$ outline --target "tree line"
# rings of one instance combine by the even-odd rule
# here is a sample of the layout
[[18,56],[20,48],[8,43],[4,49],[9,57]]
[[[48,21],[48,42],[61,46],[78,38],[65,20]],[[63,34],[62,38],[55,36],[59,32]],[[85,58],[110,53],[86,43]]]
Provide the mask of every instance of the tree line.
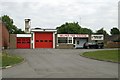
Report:
[[[95,32],[94,32],[90,29],[86,28],[82,28],[78,23],[79,22],[74,22],[70,23],[66,22],[67,23],[63,24],[60,26],[56,28],[58,33],[61,34],[99,34],[110,35],[106,32],[107,31],[102,28],[98,30]],[[111,35],[116,35],[120,34],[120,30],[116,27],[113,27],[110,31]]]
[[[110,35],[102,28],[100,29],[95,32],[94,33],[91,29],[87,28],[84,28],[79,25],[78,22],[74,22],[70,23],[66,22],[67,23],[60,25],[62,26],[56,27],[58,35],[59,34],[99,34]],[[14,23],[13,19],[12,19],[7,15],[3,15],[5,16],[1,16],[0,19],[1,19],[3,23],[5,23],[6,26],[10,34],[19,34],[26,33],[23,31],[21,31],[23,30],[16,27],[18,26],[14,25]],[[120,34],[120,30],[116,27],[113,27],[110,31],[111,35],[113,35]]]

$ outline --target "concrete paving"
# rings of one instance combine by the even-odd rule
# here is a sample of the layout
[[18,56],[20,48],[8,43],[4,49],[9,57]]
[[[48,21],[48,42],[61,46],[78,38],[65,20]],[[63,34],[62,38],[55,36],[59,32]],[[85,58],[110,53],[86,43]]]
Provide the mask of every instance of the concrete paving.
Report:
[[25,58],[25,62],[21,64],[14,66],[14,67],[2,70],[2,77],[5,78],[118,78],[118,64],[116,63],[107,62],[94,60],[86,58],[79,56],[79,54],[88,51],[94,51],[97,49],[15,49],[11,50],[8,50],[8,52],[16,55],[19,55]]

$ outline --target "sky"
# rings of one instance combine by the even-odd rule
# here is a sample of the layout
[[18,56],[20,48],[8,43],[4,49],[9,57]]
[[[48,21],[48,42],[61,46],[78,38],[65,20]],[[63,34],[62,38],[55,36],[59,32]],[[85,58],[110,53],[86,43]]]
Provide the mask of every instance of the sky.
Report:
[[19,28],[23,29],[24,31],[24,19],[29,18],[31,19],[31,28],[39,27],[42,28],[54,28],[58,27],[66,22],[77,22],[84,28],[89,28],[93,30],[95,33],[95,31],[100,29],[103,28],[109,33],[110,29],[114,27],[118,27],[118,1],[120,0],[1,0],[0,3],[0,12],[1,16],[4,15],[8,15],[14,20],[14,24]]

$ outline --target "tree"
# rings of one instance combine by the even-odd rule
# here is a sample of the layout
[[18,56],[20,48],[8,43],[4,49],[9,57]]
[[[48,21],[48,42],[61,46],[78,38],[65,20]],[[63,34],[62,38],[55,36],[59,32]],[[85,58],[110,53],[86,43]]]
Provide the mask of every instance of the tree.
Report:
[[61,26],[56,28],[58,33],[63,34],[71,34],[69,33],[75,34],[79,33],[79,31],[81,27],[81,26],[78,25],[80,24],[73,22],[75,23],[68,23],[66,22],[65,24],[61,25]]
[[25,32],[20,29],[18,29],[13,33],[16,34],[24,34]]
[[95,34],[99,34],[108,35],[108,33],[102,28],[98,30],[97,30]]
[[90,29],[86,28],[81,28],[80,33],[83,34],[92,34],[94,32]]
[[71,23],[67,23],[67,21],[65,24],[61,25],[61,26],[56,28],[58,33],[61,34],[91,34],[92,32],[92,30],[86,28],[82,28],[78,23],[79,22],[74,23],[76,22]]
[[120,34],[120,33],[119,29],[114,27],[114,28],[111,29],[110,33],[113,35]]
[[16,34],[15,33],[17,34],[18,33],[24,33],[24,31],[22,31],[22,30],[17,28],[14,24],[13,19],[12,19],[7,15],[5,15],[1,17],[2,21],[6,26],[9,32],[10,33]]

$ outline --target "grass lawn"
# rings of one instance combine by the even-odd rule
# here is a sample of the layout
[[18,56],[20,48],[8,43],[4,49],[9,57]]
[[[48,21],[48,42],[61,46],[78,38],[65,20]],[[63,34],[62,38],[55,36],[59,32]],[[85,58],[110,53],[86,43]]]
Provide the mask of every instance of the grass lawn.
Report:
[[[0,55],[0,67],[4,67],[12,65],[19,63],[23,61],[23,58],[13,55],[10,55],[6,53],[2,53],[4,54]],[[2,58],[2,59],[1,60],[1,58]]]
[[119,54],[118,56],[118,50],[102,50],[104,51],[99,51],[87,52],[83,53],[82,56],[95,59],[107,61],[118,62],[118,58]]

